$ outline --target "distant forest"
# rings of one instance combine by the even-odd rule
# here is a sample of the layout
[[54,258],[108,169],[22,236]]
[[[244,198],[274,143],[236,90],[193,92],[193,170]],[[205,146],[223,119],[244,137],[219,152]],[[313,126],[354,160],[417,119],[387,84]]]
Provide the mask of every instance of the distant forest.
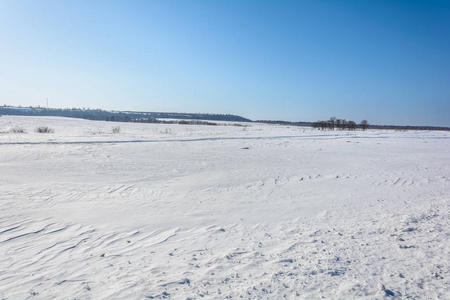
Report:
[[93,120],[98,120],[120,122],[142,122],[143,119],[175,119],[198,120],[221,121],[246,122],[251,122],[251,120],[236,115],[226,114],[212,114],[190,113],[178,113],[156,112],[143,112],[121,111],[108,111],[99,109],[71,108],[64,109],[39,107],[23,107],[7,106],[0,106],[0,115],[17,115],[40,116],[56,116],[78,118]]
[[[333,117],[326,121],[308,122],[292,122],[284,121],[262,120],[253,121],[240,116],[228,114],[212,114],[190,113],[149,112],[119,111],[109,111],[100,109],[78,108],[68,108],[64,109],[58,108],[36,107],[26,107],[4,105],[0,107],[0,115],[54,116],[56,116],[108,121],[119,122],[163,123],[191,124],[198,125],[218,125],[207,121],[249,122],[296,126],[311,127],[322,130],[332,130],[383,129],[408,130],[437,130],[450,131],[450,127],[426,126],[408,126],[386,125],[373,125],[364,120],[357,124],[353,121],[348,121]],[[189,122],[178,122],[159,120],[163,119],[194,120]]]

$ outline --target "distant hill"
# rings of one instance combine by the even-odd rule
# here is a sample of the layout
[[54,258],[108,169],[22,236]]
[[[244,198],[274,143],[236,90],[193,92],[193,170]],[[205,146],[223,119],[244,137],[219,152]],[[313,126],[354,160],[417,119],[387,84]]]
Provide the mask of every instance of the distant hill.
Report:
[[40,116],[55,116],[79,118],[93,120],[117,121],[126,122],[131,122],[135,120],[146,119],[179,119],[198,120],[221,121],[246,122],[253,122],[250,120],[236,115],[226,114],[211,114],[189,113],[150,112],[118,111],[109,111],[98,109],[87,109],[73,108],[67,109],[36,107],[24,107],[8,106],[0,106],[0,115],[17,115]]
[[[16,115],[39,116],[56,116],[78,118],[93,120],[98,120],[122,122],[142,122],[155,123],[159,119],[172,119],[191,120],[214,121],[243,122],[254,122],[290,126],[301,126],[310,127],[314,125],[314,122],[297,122],[266,120],[259,120],[255,121],[235,115],[227,114],[212,114],[190,113],[151,112],[119,111],[110,111],[98,109],[72,108],[63,109],[59,108],[33,107],[9,106],[5,105],[0,107],[0,115]],[[367,128],[376,129],[411,130],[439,130],[450,131],[450,127],[426,126],[409,126],[387,125],[374,125],[370,124]],[[205,122],[190,122],[187,124],[199,124],[214,125],[216,124]],[[160,121],[168,123],[169,121]]]

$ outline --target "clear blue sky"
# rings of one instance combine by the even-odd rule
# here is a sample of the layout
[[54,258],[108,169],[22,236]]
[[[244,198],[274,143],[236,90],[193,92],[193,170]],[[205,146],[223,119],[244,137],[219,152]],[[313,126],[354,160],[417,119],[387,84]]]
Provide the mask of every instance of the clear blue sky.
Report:
[[315,121],[333,116],[358,121],[365,119],[374,124],[423,125],[450,126],[450,1],[422,0],[290,1],[106,1],[0,0],[0,105],[45,106],[48,97],[50,107],[83,107],[122,110],[217,113],[237,114],[248,118],[296,121]]

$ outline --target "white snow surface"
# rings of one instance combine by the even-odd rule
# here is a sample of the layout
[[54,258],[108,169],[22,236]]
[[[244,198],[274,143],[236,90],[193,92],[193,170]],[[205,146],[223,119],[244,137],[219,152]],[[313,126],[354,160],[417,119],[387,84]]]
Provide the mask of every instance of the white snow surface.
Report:
[[[0,122],[0,299],[9,299],[285,299],[450,299],[450,133],[437,131],[320,131],[309,128],[254,124],[247,127],[116,123],[66,118],[3,116]],[[55,133],[36,133],[37,126],[50,126]],[[111,133],[114,126],[120,126],[120,133]],[[14,128],[24,129],[26,133],[13,133]]]

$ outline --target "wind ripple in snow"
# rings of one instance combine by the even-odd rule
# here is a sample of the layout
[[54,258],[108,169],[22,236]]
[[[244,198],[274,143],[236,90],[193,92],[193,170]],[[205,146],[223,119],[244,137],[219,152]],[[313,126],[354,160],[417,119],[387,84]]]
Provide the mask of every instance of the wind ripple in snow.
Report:
[[[2,254],[0,261],[0,296],[15,299],[22,299],[30,295],[36,295],[46,290],[44,298],[63,297],[60,290],[51,289],[56,285],[64,285],[64,292],[68,297],[74,295],[91,298],[103,297],[109,293],[105,290],[98,294],[91,292],[91,288],[97,285],[104,286],[111,276],[122,277],[131,266],[131,260],[137,260],[135,254],[140,248],[141,255],[145,253],[151,254],[153,246],[162,244],[176,235],[177,229],[158,230],[153,232],[143,231],[136,231],[128,233],[100,232],[89,226],[82,226],[78,224],[64,224],[53,222],[49,219],[39,220],[18,220],[14,215],[7,218],[3,218],[1,224],[3,228],[8,228],[0,232],[0,242]],[[16,289],[19,284],[23,289]]]

